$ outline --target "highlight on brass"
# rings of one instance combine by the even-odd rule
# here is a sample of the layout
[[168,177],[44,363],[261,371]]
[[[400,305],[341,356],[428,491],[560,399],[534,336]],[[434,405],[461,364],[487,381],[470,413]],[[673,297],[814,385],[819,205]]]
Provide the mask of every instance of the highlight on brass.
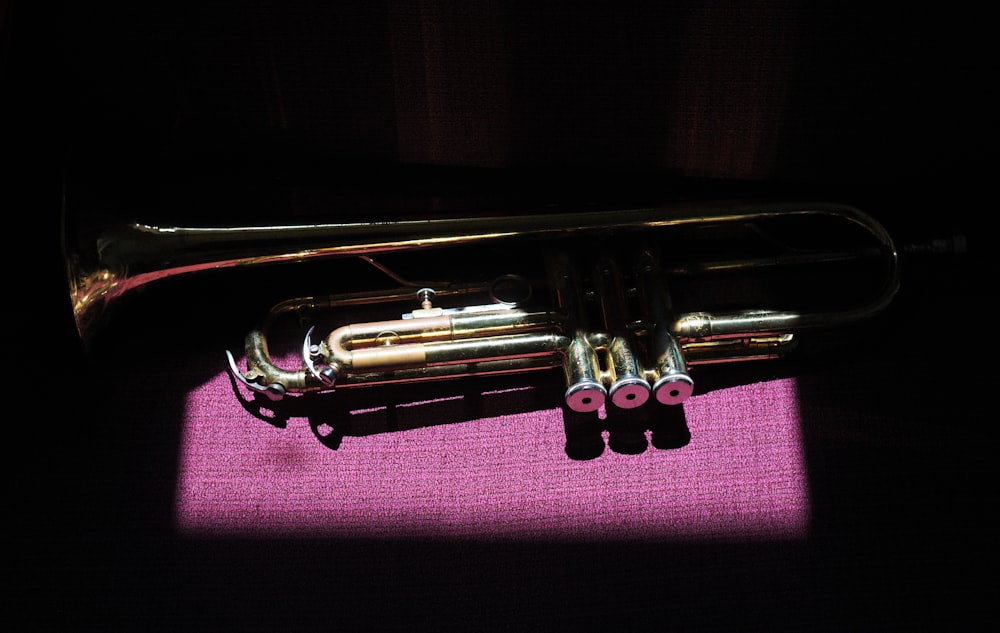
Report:
[[[231,351],[226,351],[230,372],[248,390],[271,400],[358,387],[535,371],[560,371],[566,384],[562,405],[574,412],[680,405],[695,392],[699,366],[778,358],[790,353],[807,332],[851,325],[875,316],[890,304],[899,287],[898,250],[886,230],[868,214],[849,206],[831,204],[703,203],[647,208],[330,224],[197,228],[127,225],[103,236],[98,257],[69,257],[71,293],[80,334],[86,339],[119,297],[158,280],[207,270],[316,262],[353,262],[382,281],[370,289],[351,288],[352,275],[323,275],[321,294],[282,300],[246,335],[242,368]],[[312,325],[300,333],[301,361],[281,366],[270,351],[273,326],[286,315],[309,313]]]

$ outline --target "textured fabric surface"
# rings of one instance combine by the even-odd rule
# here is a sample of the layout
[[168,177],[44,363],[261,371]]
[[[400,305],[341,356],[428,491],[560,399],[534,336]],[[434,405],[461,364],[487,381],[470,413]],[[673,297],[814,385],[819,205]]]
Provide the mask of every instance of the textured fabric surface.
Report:
[[[342,391],[280,419],[266,419],[239,397],[218,351],[165,353],[160,364],[132,370],[120,360],[96,417],[107,431],[72,463],[87,464],[61,485],[80,491],[74,539],[88,546],[65,556],[77,564],[59,581],[80,588],[52,612],[60,621],[134,631],[219,630],[553,630],[615,626],[638,630],[872,631],[965,628],[983,610],[985,586],[955,572],[979,564],[985,513],[971,481],[984,471],[972,426],[953,421],[954,399],[942,390],[926,390],[918,363],[884,365],[898,350],[892,346],[859,363],[807,368],[794,378],[770,375],[767,364],[757,370],[763,379],[717,380],[700,373],[702,389],[685,405],[690,442],[680,448],[614,452],[574,459],[566,453],[571,432],[541,381],[532,389],[486,391],[473,381],[455,387]],[[329,407],[352,419],[338,433],[323,433]]]
[[[276,428],[248,415],[233,393],[228,376],[222,373],[189,394],[181,440],[176,507],[177,531],[186,536],[389,538],[600,540],[728,540],[804,538],[809,521],[809,499],[794,379],[739,386],[695,398],[685,405],[688,428],[695,440],[685,447],[669,450],[650,449],[636,456],[608,451],[593,460],[569,459],[562,413],[559,407],[441,425],[435,423],[435,403],[407,403],[394,406],[423,408],[424,425],[412,429],[344,439],[336,451],[320,443],[305,420],[291,419],[284,428]],[[484,396],[499,398],[517,397],[517,391]],[[351,392],[335,395],[350,399]]]

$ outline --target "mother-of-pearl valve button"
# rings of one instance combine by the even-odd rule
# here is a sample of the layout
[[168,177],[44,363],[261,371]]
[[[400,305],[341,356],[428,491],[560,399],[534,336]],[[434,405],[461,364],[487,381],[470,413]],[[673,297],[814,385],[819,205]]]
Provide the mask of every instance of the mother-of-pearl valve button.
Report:
[[693,382],[691,378],[685,374],[675,374],[661,377],[654,386],[653,390],[657,401],[662,404],[669,405],[680,404],[687,400],[693,393]]
[[639,377],[618,380],[613,387],[610,393],[613,404],[618,407],[624,409],[629,409],[638,407],[642,405],[648,400],[650,393],[650,388],[647,382],[643,379]]
[[565,396],[565,400],[570,409],[577,412],[583,413],[596,411],[605,404],[606,396],[606,391],[603,385],[599,382],[591,380],[584,380],[574,384],[567,389]]

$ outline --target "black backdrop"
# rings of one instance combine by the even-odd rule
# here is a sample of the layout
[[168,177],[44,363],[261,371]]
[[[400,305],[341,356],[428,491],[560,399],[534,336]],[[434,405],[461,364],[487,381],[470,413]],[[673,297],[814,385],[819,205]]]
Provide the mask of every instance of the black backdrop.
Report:
[[[972,404],[984,375],[973,370],[989,343],[980,342],[983,248],[988,243],[990,126],[987,19],[977,10],[927,5],[894,10],[865,3],[715,2],[615,3],[261,2],[9,3],[3,4],[4,144],[8,157],[5,215],[14,353],[8,371],[14,499],[23,503],[9,516],[16,566],[14,604],[43,630],[116,629],[150,606],[115,599],[131,574],[163,574],[163,595],[153,603],[164,630],[295,630],[339,625],[436,629],[435,619],[463,629],[578,628],[593,623],[594,603],[606,603],[607,625],[649,612],[653,628],[668,628],[672,612],[690,629],[885,630],[968,629],[985,608],[972,562],[984,562],[987,497],[973,494],[991,471],[976,442],[991,415]],[[119,516],[114,451],[126,450],[100,417],[103,375],[78,350],[65,300],[59,221],[63,206],[101,222],[114,216],[238,222],[250,218],[349,216],[481,205],[503,207],[763,193],[779,197],[820,197],[864,205],[894,230],[915,238],[960,232],[968,238],[974,263],[934,270],[907,308],[921,315],[906,331],[900,363],[954,397],[954,410],[920,452],[880,465],[874,478],[828,476],[825,531],[809,542],[714,548],[664,547],[638,555],[610,546],[603,552],[469,545],[288,544],[264,567],[242,564],[241,544],[205,545],[176,564],[163,534],[128,543],[155,553],[139,555],[108,542],[109,515]],[[351,567],[357,586],[330,586],[322,557]],[[428,605],[427,622],[393,620],[394,602]],[[966,501],[953,521],[934,514],[955,495]],[[845,455],[853,464],[879,463],[869,447]],[[546,574],[555,568],[576,578],[553,587]],[[864,371],[888,380],[897,370],[880,364]],[[261,600],[274,602],[274,617],[258,620]],[[791,568],[802,586],[772,580]],[[509,587],[527,568],[531,586]],[[490,581],[474,581],[480,568],[491,568]],[[898,540],[890,530],[902,521],[909,527]],[[398,595],[371,598],[385,584]],[[934,456],[928,474],[917,463]]]

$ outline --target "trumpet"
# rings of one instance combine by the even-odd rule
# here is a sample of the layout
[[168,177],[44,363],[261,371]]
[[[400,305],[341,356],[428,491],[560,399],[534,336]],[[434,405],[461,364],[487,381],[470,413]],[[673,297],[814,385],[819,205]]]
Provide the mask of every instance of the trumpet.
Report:
[[[647,406],[677,406],[693,395],[698,366],[786,357],[809,332],[855,325],[877,316],[891,304],[900,287],[899,253],[891,235],[874,217],[852,206],[826,203],[705,202],[638,208],[510,215],[454,216],[324,224],[223,227],[165,227],[131,223],[102,235],[92,257],[67,253],[71,300],[80,337],[89,339],[118,299],[155,282],[208,270],[316,263],[359,267],[368,275],[339,271],[322,277],[346,287],[361,277],[376,279],[373,288],[337,288],[330,294],[293,297],[276,302],[245,337],[243,368],[233,352],[225,351],[227,368],[243,388],[270,401],[349,388],[537,371],[560,371],[566,383],[561,406],[578,413],[593,413],[605,407],[626,410]],[[293,367],[274,360],[271,329],[287,314],[319,315],[300,335]]]

